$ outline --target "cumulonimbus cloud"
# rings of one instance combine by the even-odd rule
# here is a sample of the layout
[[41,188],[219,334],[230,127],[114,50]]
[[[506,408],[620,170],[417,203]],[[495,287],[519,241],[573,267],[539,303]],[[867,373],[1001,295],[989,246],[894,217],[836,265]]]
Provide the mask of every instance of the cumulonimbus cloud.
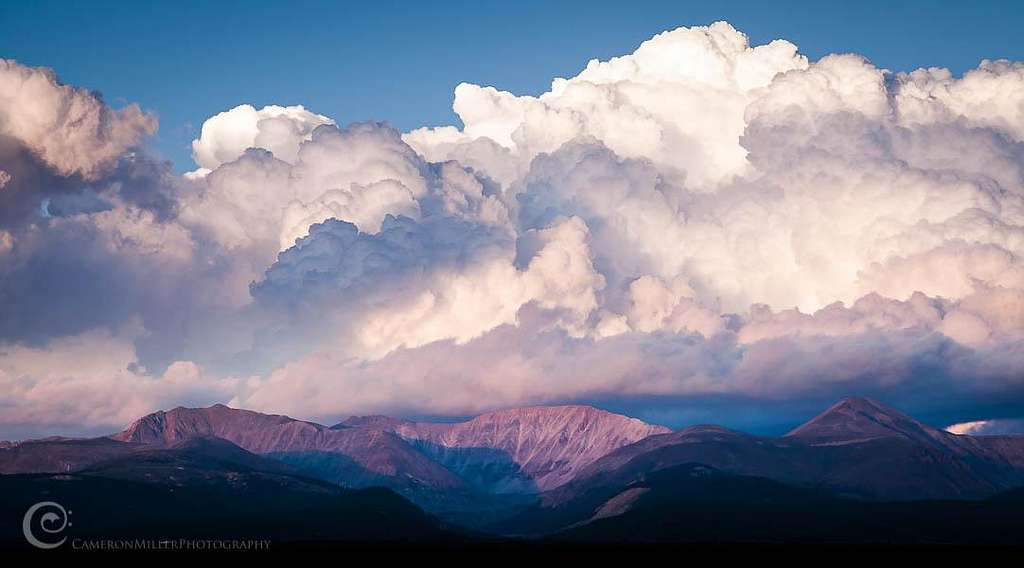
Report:
[[112,109],[90,91],[61,84],[54,73],[48,69],[26,67],[9,60],[0,60],[0,135],[10,137],[22,143],[61,175],[77,174],[89,178],[94,178],[142,138],[155,132],[157,122],[153,116],[144,113],[134,104],[120,110]]
[[[751,400],[770,400],[776,413],[764,422],[785,423],[786,412],[848,394],[870,394],[953,423],[1024,407],[1024,69],[1021,64],[989,60],[959,78],[940,68],[893,74],[856,55],[830,55],[812,63],[786,40],[755,47],[727,23],[660,33],[626,56],[591,63],[537,98],[464,83],[456,89],[454,108],[464,124],[405,132],[371,121],[343,127],[302,107],[237,107],[208,119],[192,148],[200,173],[181,178],[150,169],[110,165],[150,128],[144,114],[100,108],[97,115],[144,127],[119,126],[118,146],[100,129],[58,151],[5,127],[34,149],[52,177],[94,176],[89,187],[64,189],[49,218],[0,226],[0,296],[45,309],[46,303],[28,293],[31,283],[59,276],[92,283],[103,274],[111,286],[71,288],[68,297],[84,303],[91,288],[121,290],[104,300],[112,309],[62,325],[21,327],[8,315],[0,326],[9,362],[0,382],[20,385],[38,375],[59,386],[62,373],[14,362],[101,338],[118,343],[133,373],[82,370],[71,382],[131,393],[133,411],[175,398],[218,401],[315,418],[370,411],[459,415],[497,407],[539,402],[604,401],[620,409],[667,415],[713,399],[726,422]],[[0,399],[21,422],[48,423],[48,406],[23,389]],[[89,235],[88,259],[65,260],[56,244],[69,235]],[[62,155],[92,156],[89,168],[57,159]],[[53,387],[53,409],[76,403]],[[27,72],[12,66],[2,83]],[[157,387],[176,376],[174,389]]]

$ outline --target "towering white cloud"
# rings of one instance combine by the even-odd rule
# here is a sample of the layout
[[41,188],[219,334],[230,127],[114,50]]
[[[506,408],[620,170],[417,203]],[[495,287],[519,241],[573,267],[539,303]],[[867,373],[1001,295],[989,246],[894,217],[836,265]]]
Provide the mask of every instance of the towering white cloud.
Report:
[[[122,391],[88,373],[70,383],[154,398],[208,399],[309,417],[368,412],[459,414],[524,403],[600,400],[665,412],[693,400],[714,401],[725,414],[752,400],[770,400],[778,411],[851,393],[899,398],[910,411],[923,405],[955,422],[984,418],[994,404],[1024,408],[1024,80],[1020,63],[989,61],[958,79],[940,68],[893,74],[856,55],[831,55],[811,63],[785,40],[756,47],[727,23],[660,33],[627,56],[589,63],[575,78],[553,80],[551,90],[535,98],[469,84],[456,88],[454,107],[464,125],[399,132],[381,123],[341,126],[301,107],[238,107],[209,119],[193,146],[201,172],[184,180],[117,170],[66,168],[34,145],[55,185],[43,219],[35,201],[0,215],[0,297],[22,300],[0,323],[9,384],[51,384],[54,404],[78,404],[61,393],[59,369],[45,367],[40,353],[50,353],[55,366],[75,355],[75,341],[104,341],[131,321],[141,328],[119,343],[116,376],[135,390]],[[82,310],[74,325],[38,325],[29,315],[65,309],[92,294],[106,310]],[[26,420],[46,421],[44,399],[19,391],[2,401]],[[56,274],[74,276],[59,303],[28,294]],[[0,163],[11,174],[0,198],[41,173]],[[84,258],[61,253],[69,235],[88,236]],[[187,377],[175,388],[146,390],[132,381]],[[95,178],[85,190],[64,181],[87,171]],[[131,118],[102,107],[99,115]],[[927,400],[908,395],[927,388]]]
[[[511,151],[511,156],[495,155],[496,160],[514,160],[526,163],[540,153],[553,151],[577,137],[592,136],[622,157],[650,159],[672,178],[685,178],[694,189],[708,189],[746,170],[745,152],[738,142],[744,128],[744,111],[759,90],[769,84],[777,73],[808,67],[808,62],[791,43],[782,40],[751,48],[746,37],[723,21],[708,27],[681,28],[658,35],[644,43],[632,54],[605,61],[591,60],[580,74],[570,79],[555,78],[549,91],[538,97],[520,96],[493,88],[463,83],[455,91],[454,109],[466,127],[458,132],[449,128],[413,131],[405,140],[432,159],[458,158],[468,153],[482,165],[490,166],[481,154],[486,150],[463,150],[461,146],[477,144],[485,138]],[[494,166],[498,179],[508,180],[507,166]]]
[[257,109],[246,103],[208,118],[202,126],[200,137],[192,142],[193,158],[200,168],[192,174],[202,176],[223,164],[237,159],[249,148],[261,148],[271,151],[279,159],[289,162],[294,162],[301,142],[308,140],[316,127],[323,124],[334,124],[333,119],[308,111],[301,105],[287,107],[272,105]]
[[[496,181],[526,259],[532,250],[528,234],[568,216],[585,224],[592,263],[601,280],[584,327],[570,332],[619,357],[632,334],[668,334],[692,338],[719,357],[692,360],[693,369],[628,364],[593,384],[576,373],[556,387],[551,377],[531,392],[522,366],[436,369],[420,377],[426,390],[437,372],[489,401],[505,392],[495,383],[519,385],[522,400],[565,399],[603,390],[684,396],[744,391],[773,373],[782,373],[771,393],[813,391],[813,370],[835,390],[845,385],[876,386],[869,374],[906,374],[899,382],[916,382],[916,363],[935,356],[928,351],[946,342],[992,354],[992,366],[977,375],[999,375],[1013,367],[1004,353],[1017,353],[1024,334],[1021,269],[1024,219],[1020,150],[1015,139],[1015,112],[991,113],[992,105],[1013,107],[1012,64],[987,63],[961,80],[930,71],[948,95],[925,113],[920,73],[894,75],[855,55],[830,56],[811,64],[784,41],[753,48],[727,24],[682,30],[656,36],[630,56],[590,64],[577,78],[555,81],[551,91],[535,99],[463,83],[456,91],[455,109],[466,126],[417,130],[403,138],[429,160],[456,159]],[[411,362],[402,376],[374,389],[365,375],[318,351],[308,362],[292,365],[265,385],[279,402],[298,372],[339,377],[335,382],[387,402],[391,388],[414,388],[422,361],[415,352],[403,352],[400,359]],[[843,373],[823,361],[864,355],[863,347],[889,351],[879,366],[848,365]],[[502,350],[524,357],[519,339],[504,347],[476,340],[470,345],[489,352],[485,360],[502,360]],[[802,369],[779,367],[788,357],[811,354],[824,360]],[[456,332],[431,336],[432,340],[456,339],[457,356],[475,361]],[[942,372],[962,379],[962,367],[940,355]],[[459,412],[476,403],[437,403],[431,411]],[[861,342],[861,348],[838,352],[844,341]],[[575,357],[576,349],[550,354],[550,358]],[[410,319],[403,330],[413,334],[418,324]]]
[[920,69],[909,73],[898,73],[899,83],[897,94],[900,121],[907,124],[924,124],[944,122],[963,122],[971,126],[995,128],[1009,135],[1017,141],[1024,141],[1024,94],[1024,63],[1004,60],[983,60],[977,68],[966,73],[959,79],[953,77],[949,70],[941,68]]
[[95,178],[115,160],[146,136],[155,132],[157,123],[155,118],[142,112],[135,104],[120,110],[108,108],[93,92],[61,84],[50,69],[25,67],[11,60],[0,59],[0,135],[11,137],[23,144],[62,175],[77,174],[87,178]]

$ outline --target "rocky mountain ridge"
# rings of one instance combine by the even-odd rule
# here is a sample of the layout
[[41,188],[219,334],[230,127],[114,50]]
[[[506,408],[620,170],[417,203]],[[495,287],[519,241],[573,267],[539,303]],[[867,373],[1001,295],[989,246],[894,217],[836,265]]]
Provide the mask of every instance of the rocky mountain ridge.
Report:
[[94,470],[99,464],[120,463],[118,472],[129,473],[133,464],[153,463],[154,453],[178,449],[194,440],[223,440],[261,459],[283,464],[290,472],[349,488],[384,487],[398,492],[431,512],[461,522],[486,518],[497,523],[508,518],[517,531],[525,524],[551,528],[626,509],[641,492],[622,493],[660,470],[687,464],[702,464],[732,475],[760,476],[786,484],[863,500],[980,499],[1024,483],[1024,436],[964,436],[933,428],[876,401],[854,397],[839,402],[781,438],[756,436],[714,425],[697,425],[675,431],[588,406],[529,407],[497,411],[454,423],[419,422],[382,416],[352,417],[331,427],[306,421],[217,405],[205,408],[177,408],[144,416],[123,431],[107,437],[87,439],[55,438],[14,443],[0,447],[0,473],[69,473]]

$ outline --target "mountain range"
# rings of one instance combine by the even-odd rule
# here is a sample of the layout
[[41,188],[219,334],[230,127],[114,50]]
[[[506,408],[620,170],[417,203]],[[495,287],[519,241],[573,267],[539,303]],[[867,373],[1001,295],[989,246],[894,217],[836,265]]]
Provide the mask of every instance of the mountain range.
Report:
[[[848,398],[782,437],[761,437],[707,424],[674,430],[587,406],[529,407],[492,412],[458,423],[417,422],[382,416],[353,417],[332,426],[216,405],[208,408],[177,408],[144,416],[119,433],[88,439],[58,438],[0,444],[0,487],[10,496],[5,503],[14,509],[38,495],[135,495],[139,501],[166,504],[168,489],[195,499],[195,506],[217,494],[221,511],[246,511],[243,524],[257,531],[253,519],[275,518],[274,527],[315,505],[344,512],[336,526],[359,525],[345,534],[351,539],[407,535],[444,540],[479,534],[574,540],[628,540],[638,535],[688,541],[717,535],[733,540],[880,538],[874,523],[857,522],[878,514],[904,515],[928,509],[918,503],[944,503],[946,508],[990,504],[993,519],[1017,522],[1015,488],[1024,486],[1024,436],[965,436],[930,427],[892,408],[865,398]],[[274,533],[280,537],[339,539],[338,532],[296,521]],[[922,517],[922,532],[894,531],[907,539],[952,538],[947,530]],[[832,512],[829,524],[807,529],[824,504]],[[186,518],[196,508],[175,505],[169,518]],[[137,513],[129,527],[146,526]],[[338,512],[323,511],[325,518],[340,518]],[[764,524],[750,524],[749,519],[763,517]],[[718,520],[698,527],[700,518]]]

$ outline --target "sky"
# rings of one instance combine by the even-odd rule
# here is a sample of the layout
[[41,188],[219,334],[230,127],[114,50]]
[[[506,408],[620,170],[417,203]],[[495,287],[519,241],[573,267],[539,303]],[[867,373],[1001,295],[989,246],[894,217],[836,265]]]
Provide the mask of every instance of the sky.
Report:
[[604,59],[631,51],[642,41],[662,30],[726,20],[746,33],[754,45],[785,37],[813,60],[830,53],[862,53],[878,66],[899,71],[939,65],[960,74],[985,58],[1024,59],[1024,46],[1017,40],[1024,21],[1024,8],[1017,2],[972,1],[970,8],[944,0],[892,2],[757,2],[636,1],[627,6],[614,1],[431,2],[292,2],[240,1],[122,2],[101,0],[96,2],[0,2],[0,53],[23,64],[55,68],[65,82],[101,91],[111,104],[136,103],[160,117],[160,129],[152,144],[179,172],[192,169],[190,143],[205,118],[245,102],[256,106],[301,104],[344,123],[359,120],[386,120],[401,130],[457,123],[451,108],[452,90],[461,82],[495,86],[519,94],[538,94],[548,89],[551,77],[572,77],[592,58]]
[[780,434],[846,395],[873,397],[938,426],[974,433],[1016,430],[1024,423],[1024,50],[1015,39],[1023,18],[1016,4],[731,3],[727,9],[688,3],[445,3],[168,3],[37,3],[0,4],[0,438],[111,432],[154,410],[219,403],[329,423],[357,413],[449,420],[516,405],[584,403],[674,427],[711,422],[759,433]]

